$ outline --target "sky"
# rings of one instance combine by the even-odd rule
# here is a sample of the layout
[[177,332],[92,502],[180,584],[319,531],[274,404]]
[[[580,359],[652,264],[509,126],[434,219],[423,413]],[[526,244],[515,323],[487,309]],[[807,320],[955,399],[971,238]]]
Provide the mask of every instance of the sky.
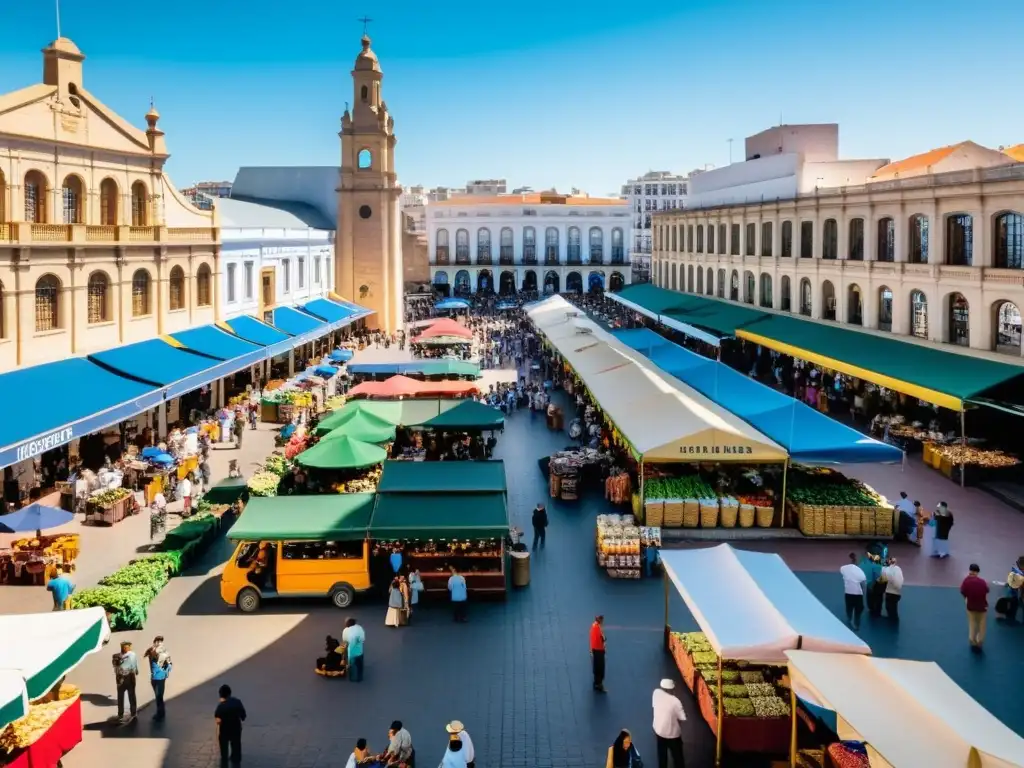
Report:
[[[967,139],[992,147],[1024,142],[1024,99],[1018,98],[1024,51],[1019,39],[1019,0],[986,0],[975,7],[941,0],[863,0],[858,3],[679,0],[648,4],[522,0],[509,4],[447,0],[443,3],[365,0],[360,7],[346,2],[246,0],[157,3],[151,15],[137,0],[60,0],[60,28],[86,55],[83,87],[138,127],[154,98],[171,156],[167,169],[179,188],[201,180],[231,179],[243,165],[338,165],[340,116],[354,94],[350,75],[363,27],[356,19],[370,17],[369,33],[384,72],[384,97],[395,120],[397,171],[403,185],[460,186],[472,178],[507,178],[510,187],[582,189],[596,196],[618,191],[625,181],[653,169],[679,172],[729,163],[741,159],[743,138],[778,123],[839,122],[841,157],[895,159]],[[0,94],[41,81],[41,49],[57,35],[55,0],[0,2]]]

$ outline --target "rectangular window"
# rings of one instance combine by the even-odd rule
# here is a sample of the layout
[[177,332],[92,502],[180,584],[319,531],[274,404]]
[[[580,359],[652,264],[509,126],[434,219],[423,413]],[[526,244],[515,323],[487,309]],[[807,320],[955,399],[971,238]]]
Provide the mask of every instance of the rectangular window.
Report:
[[763,257],[773,257],[773,226],[772,222],[763,222],[761,226],[761,242],[760,255]]
[[236,263],[228,263],[227,266],[226,284],[227,292],[227,302],[232,304],[236,299],[236,290],[235,286],[236,268]]
[[697,225],[696,236],[696,253],[704,253],[704,225]]
[[283,279],[284,291],[286,293],[290,292],[290,259],[283,259],[282,262]]
[[803,221],[801,225],[800,258],[813,258],[813,222],[807,221]]
[[315,284],[319,285],[322,280],[321,267],[321,258],[317,255],[314,260],[314,280]]
[[756,224],[752,223],[748,223],[746,226],[746,232],[745,255],[750,256],[754,256],[756,252],[755,250],[756,242]]
[[740,224],[732,224],[730,228],[730,255],[740,255]]
[[295,560],[326,560],[349,559],[363,559],[363,540],[334,542],[330,541],[310,541],[286,542],[282,544],[282,559]]
[[244,263],[245,294],[245,298],[251,300],[254,294],[254,263],[250,261]]
[[694,229],[693,225],[688,225],[687,230],[687,249],[689,252],[693,252],[694,242]]
[[298,286],[300,289],[304,287],[305,281],[304,269],[305,261],[305,257],[298,257]]
[[727,225],[723,223],[718,225],[718,252],[721,256],[726,254],[727,245],[726,241],[727,235]]
[[793,229],[791,220],[782,222],[781,237],[781,257],[786,258],[792,257],[793,253]]

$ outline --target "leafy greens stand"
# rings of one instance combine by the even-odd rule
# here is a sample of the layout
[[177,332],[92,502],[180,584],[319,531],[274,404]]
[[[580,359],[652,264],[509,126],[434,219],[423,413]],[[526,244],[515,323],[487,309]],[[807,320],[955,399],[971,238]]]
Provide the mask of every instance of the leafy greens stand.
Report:
[[[716,734],[716,764],[721,762],[723,750],[785,753],[789,742],[790,718],[780,715],[760,723],[753,718],[732,716],[726,711],[723,662],[728,661],[781,665],[786,663],[785,651],[799,649],[849,654],[870,654],[870,648],[816,599],[778,555],[737,550],[724,543],[716,547],[685,551],[662,551],[665,574],[665,646],[673,651],[682,675],[697,698],[704,718]],[[711,659],[688,654],[678,646],[686,640],[672,635],[669,620],[669,582],[673,583],[701,629],[717,661],[717,675],[695,669],[697,664]],[[713,700],[712,687],[717,685],[717,705]]]

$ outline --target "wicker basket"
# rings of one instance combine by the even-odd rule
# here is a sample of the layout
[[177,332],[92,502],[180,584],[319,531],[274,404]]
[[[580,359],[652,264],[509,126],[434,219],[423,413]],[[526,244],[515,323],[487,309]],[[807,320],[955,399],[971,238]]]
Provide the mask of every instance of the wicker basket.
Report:
[[683,502],[678,500],[666,500],[664,507],[663,527],[673,527],[677,528],[683,525],[684,516],[683,512],[684,508]]
[[860,512],[861,522],[860,520],[861,531],[861,535],[868,536],[872,536],[876,535],[876,524],[875,519],[876,507],[861,507]]
[[741,504],[738,509],[738,523],[740,528],[749,528],[754,526],[756,513],[753,505],[745,504]]
[[728,528],[732,528],[736,526],[738,517],[739,506],[733,505],[722,505],[720,513],[720,523],[722,527]]
[[933,457],[935,452],[934,444],[930,442],[924,442],[922,445],[922,459],[923,463],[929,466],[932,466]]
[[845,534],[845,507],[828,506],[824,508],[824,534],[829,535],[840,535]]
[[862,507],[845,507],[845,534],[852,536],[858,536],[862,534],[861,515]]
[[804,535],[811,536],[820,536],[824,534],[824,524],[825,516],[824,509],[819,506],[800,504],[798,510],[799,529]]
[[878,507],[875,512],[875,535],[889,537],[893,535],[893,507]]
[[757,526],[763,528],[770,528],[774,520],[775,511],[774,507],[758,506],[755,509]]
[[[703,528],[714,528],[718,526],[720,511],[720,507],[717,499],[715,504],[701,502],[699,505],[699,512],[700,526]],[[684,518],[684,526],[686,521]]]
[[650,500],[645,503],[644,510],[645,526],[658,527],[663,526],[664,516],[664,510],[665,504],[663,500]]

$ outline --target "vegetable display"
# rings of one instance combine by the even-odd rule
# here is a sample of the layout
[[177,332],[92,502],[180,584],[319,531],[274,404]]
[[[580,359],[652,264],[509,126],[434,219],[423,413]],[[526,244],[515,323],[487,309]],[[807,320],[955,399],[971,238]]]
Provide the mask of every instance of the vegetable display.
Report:
[[795,467],[790,470],[787,492],[787,499],[795,504],[803,504],[819,506],[870,507],[882,506],[885,500],[872,489],[859,481],[847,477],[841,473],[830,469],[811,469],[804,467]]
[[286,475],[290,468],[291,463],[283,454],[276,452],[268,457],[264,464],[264,469],[268,472],[273,473],[280,477]]
[[1016,457],[998,450],[984,450],[968,445],[934,444],[933,448],[935,452],[948,459],[955,465],[963,464],[988,468],[1003,468],[1015,466],[1021,463]]
[[339,409],[345,405],[346,401],[346,397],[342,395],[334,395],[327,398],[324,404],[325,411],[333,411]]
[[10,723],[0,733],[0,750],[11,752],[28,747],[40,739],[70,706],[81,693],[76,686],[63,684],[58,691],[58,700],[30,705],[27,715]]
[[261,471],[253,474],[250,478],[247,484],[251,496],[270,497],[276,496],[281,477],[273,472]]
[[718,495],[713,488],[700,477],[695,475],[678,478],[655,478],[645,481],[645,499],[713,499]]
[[748,699],[752,705],[755,717],[764,718],[788,717],[790,713],[790,709],[789,704],[777,696],[767,696]]
[[103,491],[89,498],[91,501],[102,507],[109,507],[131,495],[130,491],[124,488],[116,488]]

